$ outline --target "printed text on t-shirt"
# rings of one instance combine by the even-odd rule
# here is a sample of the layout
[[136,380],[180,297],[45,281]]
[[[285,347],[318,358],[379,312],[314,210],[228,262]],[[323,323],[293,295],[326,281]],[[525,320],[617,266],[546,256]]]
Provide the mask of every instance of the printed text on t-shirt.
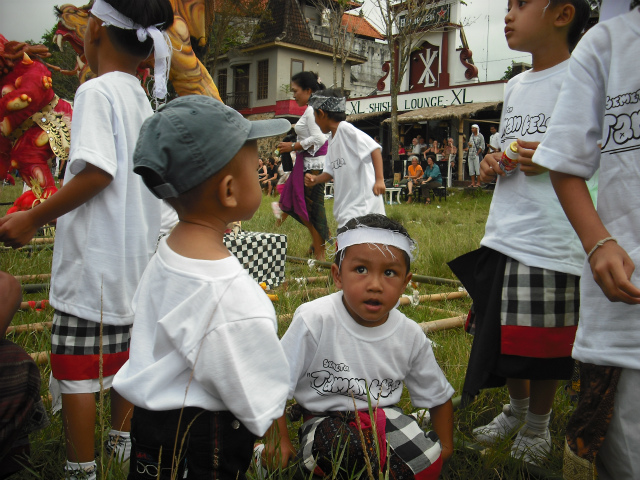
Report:
[[[331,371],[325,370],[318,370],[318,371],[307,373],[307,377],[310,378],[310,385],[320,396],[332,395],[336,394],[366,400],[368,391],[372,399],[376,400],[380,397],[385,398],[390,396],[396,389],[401,388],[402,381],[390,379],[372,379],[367,386],[367,380],[362,378],[336,376]],[[338,371],[350,372],[349,366],[342,363],[338,363],[325,359],[322,366]]]
[[333,160],[331,161],[331,165],[334,170],[346,165],[346,160],[345,162],[344,158],[339,158],[335,160]]
[[550,118],[541,113],[540,114],[533,116],[528,115],[524,117],[517,115],[505,117],[503,124],[504,126],[501,133],[501,138],[505,139],[523,137],[526,135],[531,135],[537,133],[545,133],[547,129],[547,125]]

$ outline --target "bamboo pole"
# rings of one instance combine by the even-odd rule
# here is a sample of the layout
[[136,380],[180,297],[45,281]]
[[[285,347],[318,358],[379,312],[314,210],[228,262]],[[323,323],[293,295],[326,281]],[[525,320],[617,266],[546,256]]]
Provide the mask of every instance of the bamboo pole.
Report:
[[50,280],[51,276],[50,272],[47,274],[22,275],[14,276],[14,278],[20,282],[25,282],[37,280]]
[[21,302],[20,307],[21,310],[23,310],[45,308],[49,303],[47,299],[43,299],[45,300],[33,301],[25,302]]
[[40,365],[45,364],[49,362],[49,358],[50,352],[42,351],[44,352],[37,352],[30,354],[30,355],[36,364]]
[[463,326],[466,320],[466,315],[460,315],[460,316],[442,319],[426,322],[420,323],[418,324],[425,333],[461,327]]
[[330,293],[329,287],[323,287],[321,288],[304,289],[296,290],[289,290],[286,294],[287,296],[298,295],[296,294],[309,296],[316,295],[326,295]]
[[[419,303],[434,301],[450,300],[454,299],[467,297],[468,293],[465,291],[461,292],[457,291],[455,292],[451,292],[435,294],[427,295],[421,295],[418,299]],[[407,305],[411,304],[411,299],[407,297],[400,297],[400,305]]]
[[467,313],[448,310],[434,307],[430,305],[419,305],[414,308],[420,310],[427,309],[432,312],[445,314],[451,316],[467,315],[465,314]]
[[55,237],[36,237],[31,240],[28,244],[53,244],[55,240]]
[[20,325],[10,326],[7,329],[7,333],[12,333],[10,332],[19,333],[30,331],[43,331],[52,327],[52,322],[39,322],[41,323],[36,323]]
[[293,278],[285,281],[279,286],[285,289],[297,285],[302,286],[310,284],[326,283],[330,283],[330,276],[326,275],[326,276],[307,277],[297,278]]
[[459,286],[463,284],[458,280],[427,276],[423,275],[415,274],[412,277],[411,282],[432,284],[439,285],[450,285]]

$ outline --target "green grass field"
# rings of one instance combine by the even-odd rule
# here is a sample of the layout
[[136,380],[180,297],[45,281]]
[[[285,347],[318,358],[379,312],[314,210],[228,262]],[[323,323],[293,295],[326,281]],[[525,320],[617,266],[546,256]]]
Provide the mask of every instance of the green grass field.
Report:
[[[419,245],[412,271],[417,274],[454,279],[446,262],[479,246],[491,200],[491,194],[483,191],[469,192],[451,189],[448,201],[436,201],[429,206],[416,204],[387,206],[387,215],[403,224]],[[509,457],[509,442],[481,456],[463,446],[471,441],[470,433],[473,427],[486,423],[498,412],[508,397],[505,389],[483,392],[475,403],[463,410],[455,411],[456,452],[444,470],[443,479],[484,479],[561,478],[564,425],[573,408],[560,388],[556,397],[551,426],[554,446],[544,471],[531,472]],[[28,470],[11,477],[17,479],[37,478],[44,479],[62,479],[62,467],[65,460],[63,431],[60,416],[56,415],[47,429],[32,435],[31,465]],[[445,374],[459,395],[463,384],[472,337],[459,328],[430,334],[436,356]],[[306,257],[311,240],[306,229],[290,218],[277,229],[270,205],[273,198],[264,196],[259,210],[252,220],[243,223],[243,230],[285,233],[288,238],[288,256]],[[0,269],[15,275],[50,273],[52,250],[50,246],[16,251],[4,249],[0,252]],[[444,318],[467,312],[471,301],[467,298],[400,308],[417,323]],[[319,295],[308,290],[324,286],[334,291],[333,285],[311,285],[305,288],[290,286],[286,292],[281,288],[276,290],[280,300],[274,303],[277,315],[291,315],[300,304]],[[29,353],[44,352],[50,350],[50,331],[46,329],[38,332],[10,333],[7,338],[23,346]],[[40,312],[29,310],[17,312],[13,325],[51,321],[53,313],[51,306]],[[329,270],[319,270],[303,264],[287,263],[286,279],[327,275]],[[101,444],[108,431],[109,407],[107,394],[96,424],[96,452],[101,452]],[[101,457],[99,479],[124,479],[127,475]],[[456,287],[419,284],[417,288],[420,294],[455,291]],[[13,201],[20,194],[22,184],[15,187],[4,187],[0,196],[0,202]],[[41,365],[42,383],[41,393],[48,407],[48,382],[50,367],[46,363]],[[332,214],[333,200],[328,200],[326,204],[332,235],[336,227]],[[23,295],[25,300],[38,300],[48,298],[48,291]],[[411,412],[410,398],[405,390],[402,407]],[[290,472],[273,472],[271,478],[290,478]],[[289,319],[280,322],[280,334],[285,333]],[[290,429],[293,438],[299,424],[293,424]],[[4,206],[0,213],[4,213],[8,207]]]

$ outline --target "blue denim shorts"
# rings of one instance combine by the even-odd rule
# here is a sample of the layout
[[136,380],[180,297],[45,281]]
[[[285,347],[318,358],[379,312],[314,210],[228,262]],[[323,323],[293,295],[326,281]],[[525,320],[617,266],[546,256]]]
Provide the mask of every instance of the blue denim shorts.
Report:
[[228,411],[214,412],[194,407],[165,411],[150,411],[136,406],[133,413],[131,435],[132,447],[128,480],[168,480],[172,478],[203,479],[244,479],[252,458],[254,442],[257,438]]

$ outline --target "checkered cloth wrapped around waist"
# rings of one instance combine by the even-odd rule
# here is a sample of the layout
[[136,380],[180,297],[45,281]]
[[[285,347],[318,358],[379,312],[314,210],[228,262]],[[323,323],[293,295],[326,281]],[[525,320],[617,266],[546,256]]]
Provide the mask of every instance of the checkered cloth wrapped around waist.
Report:
[[[413,417],[404,414],[398,406],[374,409],[374,423],[366,410],[357,412],[363,433],[367,430],[370,438],[372,428],[375,427],[380,453],[380,467],[385,470],[387,445],[392,457],[397,457],[400,461],[395,460],[391,466],[400,464],[407,473],[411,472],[415,478],[420,480],[437,479],[442,469],[441,444],[435,431],[424,432]],[[300,430],[300,446],[298,455],[305,470],[319,474],[331,473],[317,470],[317,459],[322,456],[331,457],[331,452],[317,450],[330,450],[336,445],[341,449],[347,440],[325,439],[316,442],[316,433],[324,420],[340,418],[346,426],[356,427],[357,423],[354,412],[333,412],[305,415],[306,420]],[[349,445],[350,454],[359,454],[362,448],[353,448]],[[374,458],[371,463],[376,463]]]

